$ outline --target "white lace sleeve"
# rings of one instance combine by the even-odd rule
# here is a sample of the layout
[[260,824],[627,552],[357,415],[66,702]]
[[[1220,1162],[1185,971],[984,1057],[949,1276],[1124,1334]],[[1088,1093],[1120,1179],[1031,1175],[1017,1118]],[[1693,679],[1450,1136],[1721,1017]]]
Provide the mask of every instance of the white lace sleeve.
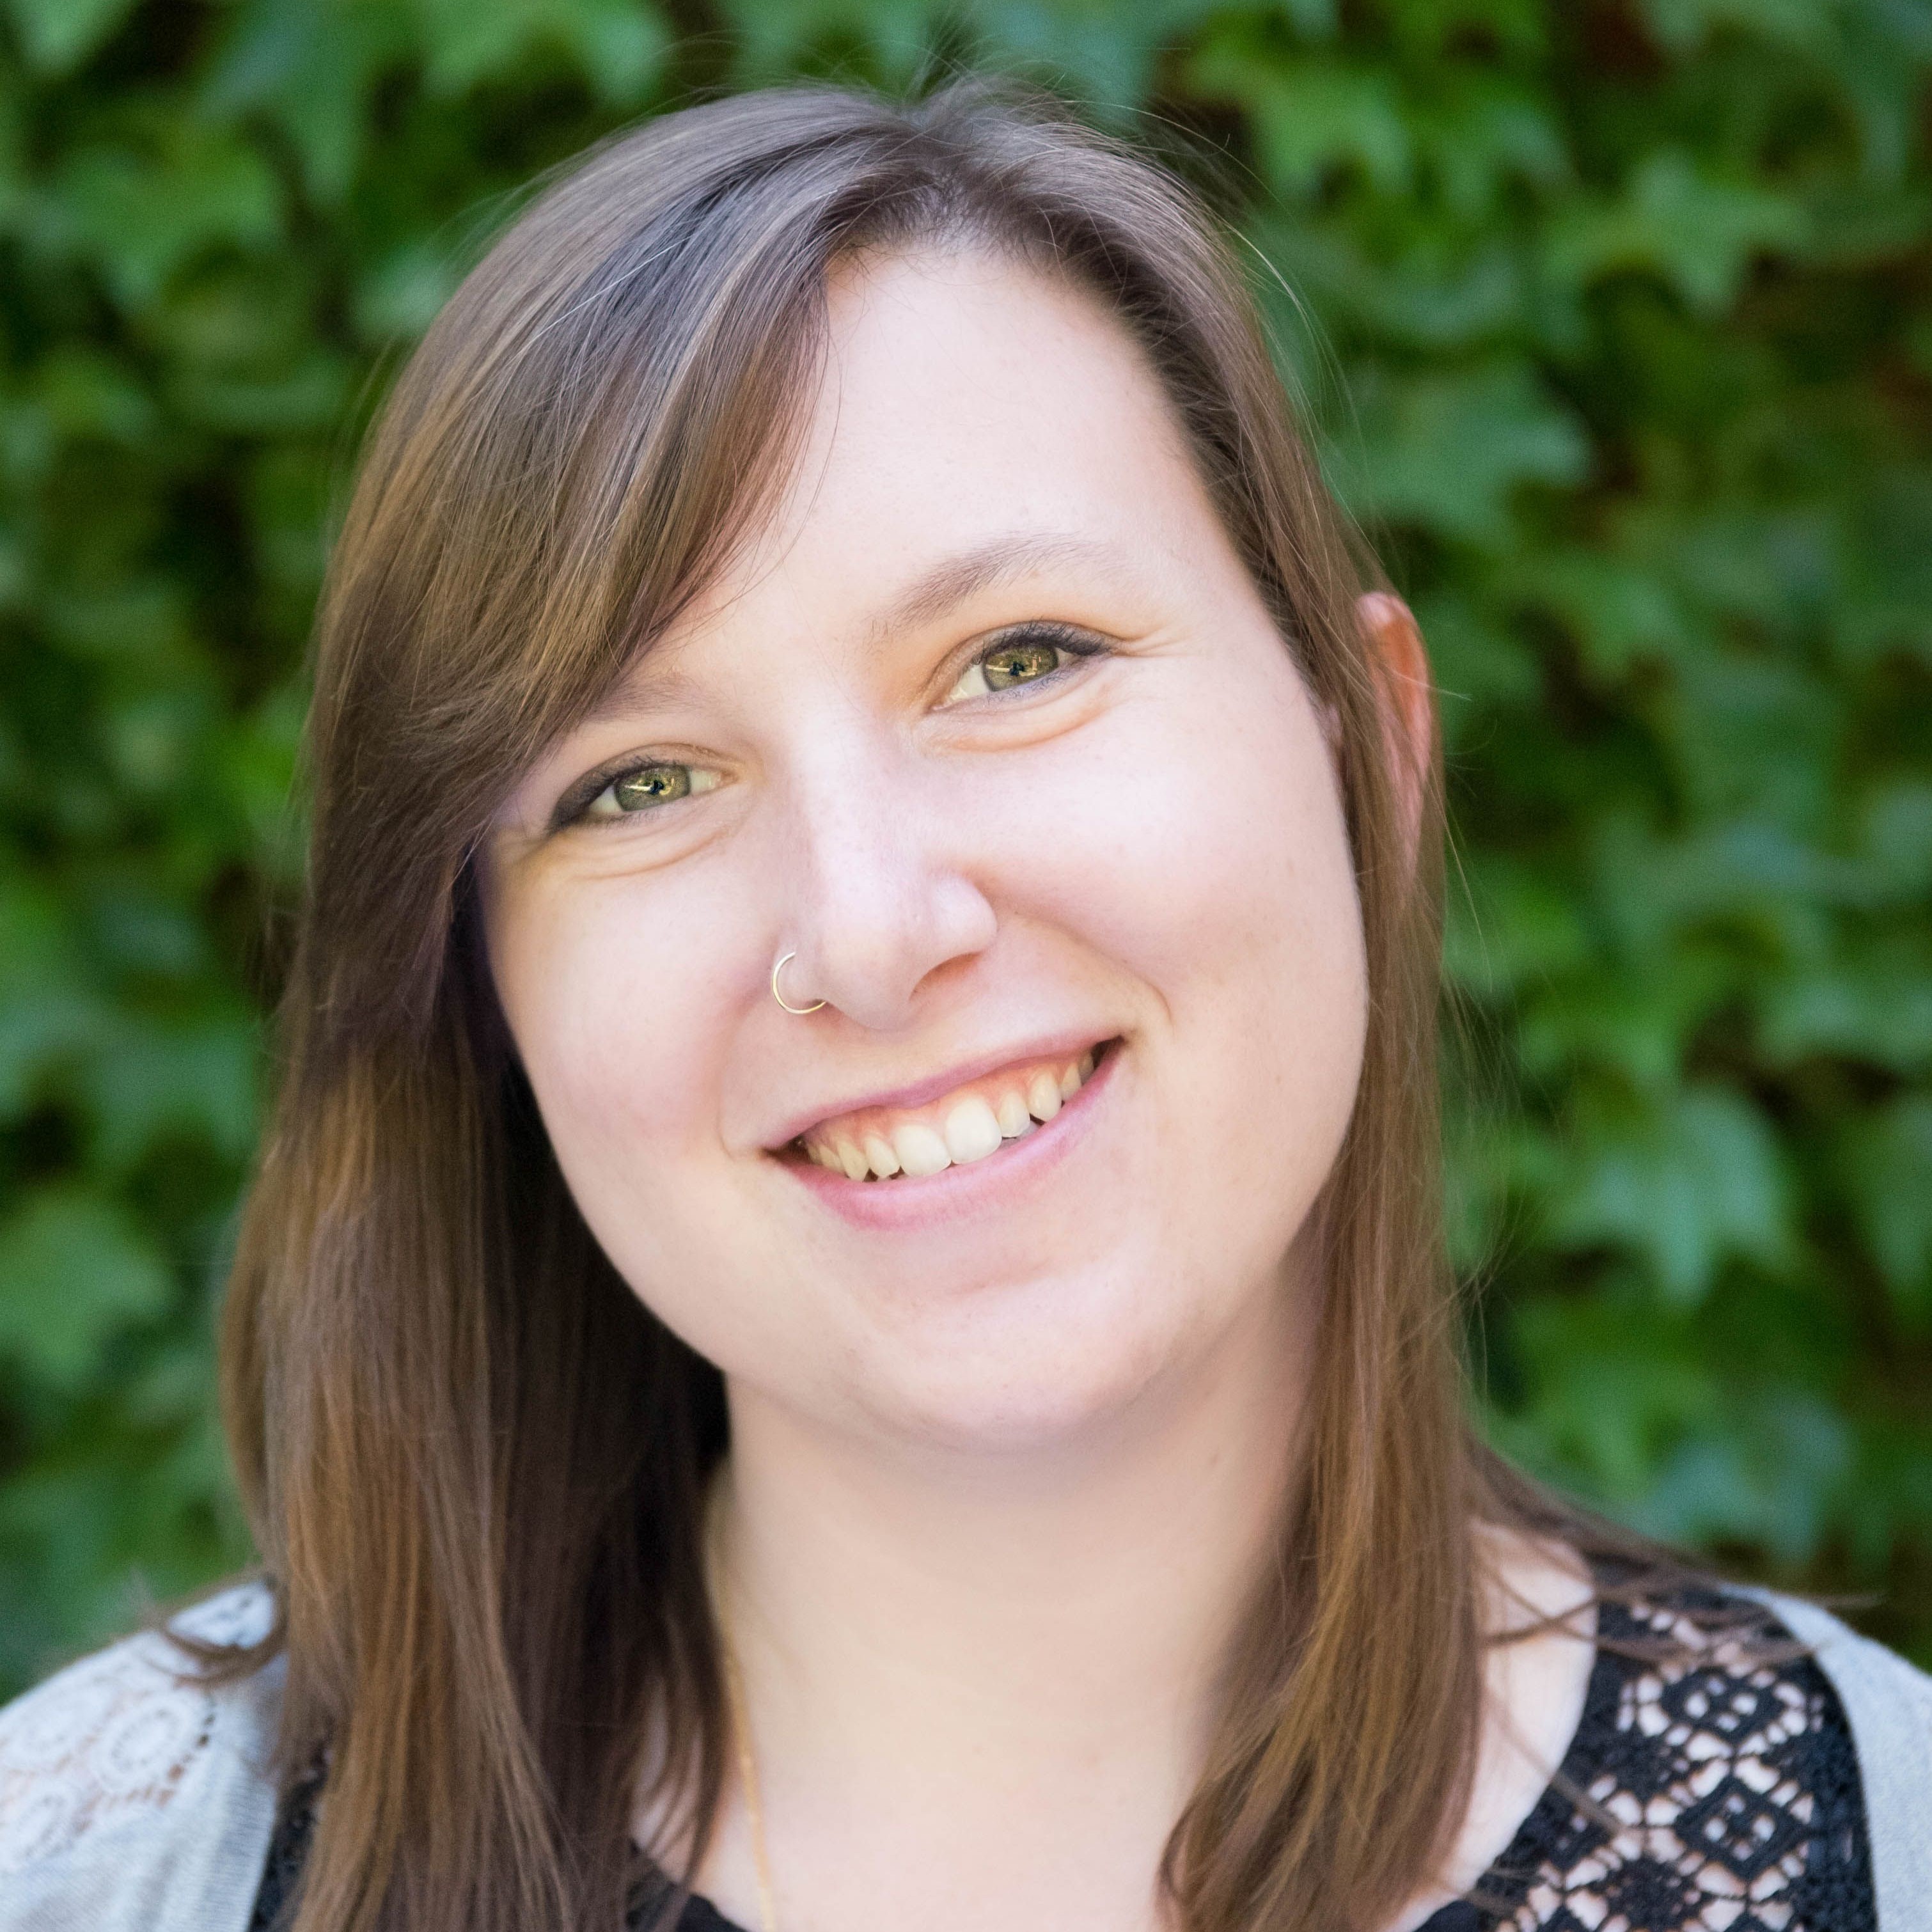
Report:
[[[218,1718],[218,1694],[192,1681],[189,1658],[160,1634],[150,1631],[120,1642],[67,1668],[0,1712],[0,1880],[71,1848],[104,1826],[169,1807],[209,1748]],[[267,1588],[259,1584],[243,1584],[195,1606],[175,1619],[175,1628],[214,1643],[253,1642],[266,1634],[273,1610]]]

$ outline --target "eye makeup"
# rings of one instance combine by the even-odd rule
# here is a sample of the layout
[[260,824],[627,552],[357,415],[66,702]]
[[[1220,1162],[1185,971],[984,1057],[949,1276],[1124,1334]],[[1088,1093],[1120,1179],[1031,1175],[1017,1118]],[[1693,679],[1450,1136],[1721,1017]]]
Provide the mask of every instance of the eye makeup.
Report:
[[[1092,632],[1057,620],[1034,620],[1004,627],[989,639],[981,639],[940,708],[1001,697],[1004,693],[1047,687],[1059,681],[1081,661],[1108,655],[1114,647]],[[556,832],[577,824],[644,817],[724,783],[723,776],[712,767],[654,753],[626,753],[601,764],[568,786],[550,814],[550,829]]]

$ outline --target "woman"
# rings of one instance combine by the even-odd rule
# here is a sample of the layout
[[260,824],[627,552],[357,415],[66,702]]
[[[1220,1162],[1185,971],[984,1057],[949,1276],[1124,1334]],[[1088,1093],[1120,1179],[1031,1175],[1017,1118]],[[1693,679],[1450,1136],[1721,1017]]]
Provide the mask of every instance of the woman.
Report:
[[767,93],[676,114],[605,146],[534,205],[463,285],[398,382],[366,458],[326,592],[311,730],[314,838],[278,1109],[247,1206],[223,1358],[235,1454],[265,1574],[54,1679],[8,1713],[0,1750],[0,1927],[354,1928],[1064,1927],[1070,1928],[1925,1928],[1932,1684],[1807,1606],[1723,1591],[1540,1495],[1469,1438],[1436,1201],[1433,1037],[1441,824],[1426,661],[1407,610],[1363,580],[1286,410],[1225,244],[1173,181],[1045,105],[962,85],[904,110],[842,90]]

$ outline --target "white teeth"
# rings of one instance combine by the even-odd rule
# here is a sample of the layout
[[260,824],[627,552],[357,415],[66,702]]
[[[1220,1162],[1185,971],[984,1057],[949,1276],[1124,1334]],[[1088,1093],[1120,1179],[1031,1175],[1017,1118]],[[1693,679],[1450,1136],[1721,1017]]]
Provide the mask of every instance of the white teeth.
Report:
[[1035,1076],[1029,1086],[1026,1097],[1028,1106],[1032,1115],[1042,1123],[1052,1120],[1063,1103],[1059,1084],[1053,1075],[1043,1072]]
[[1004,1140],[1018,1138],[1031,1131],[1034,1122],[1049,1122],[1093,1074],[1097,1064],[1096,1052],[1090,1049],[1058,1070],[1042,1070],[1034,1075],[1024,1091],[1010,1088],[1000,1096],[996,1106],[978,1094],[970,1094],[951,1107],[938,1129],[918,1121],[860,1136],[861,1145],[847,1138],[806,1142],[804,1151],[818,1165],[856,1180],[904,1174],[916,1178],[938,1173],[952,1165],[974,1162],[995,1152]]
[[931,1128],[914,1123],[894,1130],[890,1138],[901,1166],[908,1176],[920,1178],[940,1172],[952,1163],[946,1141]]
[[986,1101],[973,1095],[950,1108],[944,1121],[944,1142],[952,1162],[964,1164],[982,1159],[1000,1147],[1003,1138],[1000,1123]]

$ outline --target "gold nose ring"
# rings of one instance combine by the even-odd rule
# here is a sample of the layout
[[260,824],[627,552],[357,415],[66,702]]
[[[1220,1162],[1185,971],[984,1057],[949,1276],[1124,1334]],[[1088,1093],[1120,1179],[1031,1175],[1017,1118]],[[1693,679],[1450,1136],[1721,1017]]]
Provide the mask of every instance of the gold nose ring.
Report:
[[778,985],[779,975],[784,964],[796,956],[795,952],[788,952],[779,958],[773,968],[771,979],[772,992],[778,1003],[786,1012],[795,1014],[804,1014],[815,1011],[827,1003],[823,999],[803,1008],[790,1006],[784,999]]

